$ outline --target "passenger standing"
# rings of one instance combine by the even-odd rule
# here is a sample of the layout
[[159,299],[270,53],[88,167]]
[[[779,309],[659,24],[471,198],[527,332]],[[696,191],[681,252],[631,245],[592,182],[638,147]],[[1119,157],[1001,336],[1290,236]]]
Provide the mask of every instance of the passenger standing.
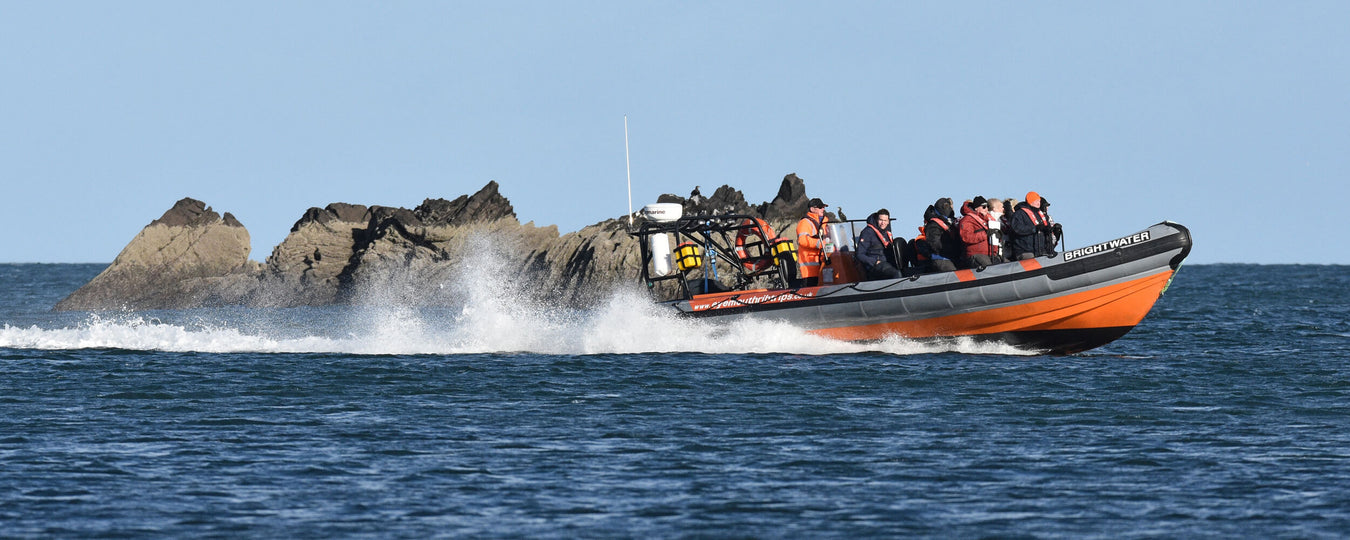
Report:
[[981,196],[977,196],[970,204],[970,210],[960,222],[959,231],[960,236],[965,246],[966,254],[972,267],[983,267],[1003,262],[1002,258],[990,242],[989,223],[991,219],[988,202]]
[[1003,254],[1003,239],[1002,222],[1004,211],[1003,200],[994,198],[987,201],[989,208],[989,218],[987,223],[987,227],[989,232],[989,242],[993,253],[998,255],[1006,261],[1006,257]]
[[1052,233],[1048,218],[1041,208],[1042,198],[1034,191],[1027,194],[1026,201],[1020,204],[1014,209],[1010,224],[1011,242],[1014,260],[1024,260],[1053,253],[1054,244],[1051,240]]
[[825,233],[825,225],[829,219],[825,216],[826,205],[820,198],[814,198],[809,201],[807,213],[799,222],[796,227],[799,264],[798,275],[800,279],[797,287],[809,287],[818,286],[822,268],[822,264],[825,258],[823,237]]
[[963,245],[960,240],[951,199],[947,198],[940,198],[925,211],[925,218],[924,236],[931,250],[930,271],[936,272],[951,271],[956,270],[956,264],[964,255]]
[[1006,260],[1015,260],[1012,250],[1011,239],[1011,224],[1014,210],[1021,202],[1015,198],[1009,198],[1004,201],[1004,213],[1001,218],[1001,232],[1002,254]]
[[1050,201],[1042,196],[1040,206],[1048,229],[1043,231],[1043,235],[1045,236],[1048,253],[1054,253],[1058,244],[1062,240],[1063,236],[1062,226],[1053,219],[1049,212],[1050,205]]
[[901,273],[888,259],[894,240],[891,230],[889,211],[883,208],[868,217],[866,226],[861,233],[858,244],[857,259],[863,266],[868,279],[897,279],[901,277]]

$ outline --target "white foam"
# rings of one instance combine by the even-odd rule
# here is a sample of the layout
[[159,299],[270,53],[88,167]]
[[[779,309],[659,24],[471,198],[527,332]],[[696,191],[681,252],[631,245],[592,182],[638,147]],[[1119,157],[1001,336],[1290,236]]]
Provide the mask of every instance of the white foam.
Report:
[[[954,352],[977,354],[1031,354],[1002,344],[979,344],[967,339],[923,343],[896,337],[872,343],[843,342],[812,335],[787,323],[744,320],[727,323],[681,318],[634,289],[615,292],[599,308],[584,311],[562,309],[538,303],[538,284],[488,276],[513,276],[507,258],[495,251],[512,249],[510,243],[494,237],[471,247],[477,255],[471,265],[460,265],[445,281],[421,283],[411,278],[383,285],[384,290],[364,290],[357,308],[275,311],[233,310],[222,312],[162,312],[167,320],[133,312],[92,315],[74,326],[45,328],[38,325],[23,328],[6,325],[0,331],[0,347],[27,349],[115,349],[221,353],[340,353],[364,355],[516,353],[571,355],[697,352],[712,354],[799,354],[810,355],[876,353],[903,355]],[[456,308],[407,305],[433,295]]]
[[[977,343],[966,338],[942,342],[920,342],[894,337],[871,343],[842,342],[806,333],[803,329],[785,323],[743,320],[726,324],[682,318],[631,291],[614,294],[605,305],[590,312],[540,309],[485,296],[453,312],[399,306],[338,310],[347,321],[335,322],[332,310],[295,320],[285,332],[258,326],[254,321],[222,319],[217,313],[212,324],[165,321],[134,313],[104,315],[92,314],[76,326],[55,328],[3,326],[0,330],[0,347],[24,349],[115,349],[221,353],[344,353],[356,355],[526,353],[568,355],[696,352],[711,354],[800,354],[809,355],[877,353],[904,355],[955,352],[974,354],[1029,354],[1006,345]],[[345,336],[333,337],[333,326],[347,329]],[[247,310],[233,313],[247,318]]]
[[123,314],[109,318],[92,313],[85,321],[73,327],[45,329],[35,325],[26,328],[16,327],[6,324],[0,331],[0,347],[27,349],[59,350],[68,349],[113,349],[211,352],[215,353],[240,352],[336,352],[342,348],[331,340],[320,337],[309,337],[278,339],[262,335],[251,335],[234,328],[215,328],[207,327],[192,329],[182,325],[166,323],[135,314]]

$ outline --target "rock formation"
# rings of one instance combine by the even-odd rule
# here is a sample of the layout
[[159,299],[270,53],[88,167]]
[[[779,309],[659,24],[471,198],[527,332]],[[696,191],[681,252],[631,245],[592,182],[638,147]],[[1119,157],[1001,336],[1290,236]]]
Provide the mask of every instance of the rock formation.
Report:
[[[166,309],[231,305],[283,307],[309,305],[395,303],[406,305],[449,305],[473,287],[520,291],[533,300],[552,305],[588,306],[607,296],[613,287],[634,281],[640,261],[636,240],[628,235],[626,218],[609,219],[560,236],[555,226],[538,227],[531,223],[521,224],[495,181],[474,194],[453,200],[429,199],[413,209],[335,203],[307,210],[263,264],[249,261],[249,233],[228,213],[221,217],[200,201],[184,199],[142,231],[103,273],[56,305],[57,310]],[[658,202],[680,202],[688,215],[734,212],[762,216],[778,231],[788,231],[805,211],[807,199],[803,181],[792,173],[784,178],[775,200],[751,207],[740,191],[724,185],[706,197],[696,187],[690,198],[662,194]]]
[[230,282],[258,272],[258,265],[249,261],[250,237],[246,229],[228,212],[222,217],[200,201],[184,197],[160,218],[150,223],[124,248],[109,267],[57,305],[57,310],[90,309],[114,309],[179,308],[210,304],[213,293],[230,289]]

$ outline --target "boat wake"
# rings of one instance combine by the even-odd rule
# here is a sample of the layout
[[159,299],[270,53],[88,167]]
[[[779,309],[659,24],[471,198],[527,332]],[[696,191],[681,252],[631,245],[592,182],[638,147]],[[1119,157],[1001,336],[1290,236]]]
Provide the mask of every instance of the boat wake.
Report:
[[947,352],[1014,355],[1032,354],[1005,345],[976,343],[972,341],[920,342],[895,337],[872,343],[850,343],[810,335],[789,324],[746,320],[726,325],[681,318],[654,305],[642,294],[628,291],[613,294],[601,308],[583,311],[546,309],[498,296],[472,298],[460,308],[388,307],[187,310],[177,311],[93,313],[75,323],[49,322],[22,327],[5,324],[0,330],[0,348],[53,350],[110,349],[216,353],[332,353],[362,355],[522,353],[557,355],[634,354],[645,353],[780,354],[819,355],[873,353],[907,355]]
[[[554,355],[669,353],[818,355],[872,353],[903,355],[949,352],[1013,355],[1035,354],[1004,345],[977,343],[969,339],[920,342],[894,337],[871,343],[844,342],[811,335],[789,324],[746,320],[729,324],[677,317],[673,311],[653,304],[648,296],[637,290],[616,290],[595,310],[567,310],[539,303],[538,284],[516,279],[483,276],[512,276],[501,239],[490,239],[470,248],[479,255],[443,280],[405,279],[364,290],[353,306],[273,309],[232,308],[161,311],[92,313],[72,320],[69,313],[48,314],[35,325],[0,327],[0,348],[56,350],[83,349],[111,349],[217,353],[327,353],[363,355],[524,353]],[[418,305],[430,301],[436,306]]]

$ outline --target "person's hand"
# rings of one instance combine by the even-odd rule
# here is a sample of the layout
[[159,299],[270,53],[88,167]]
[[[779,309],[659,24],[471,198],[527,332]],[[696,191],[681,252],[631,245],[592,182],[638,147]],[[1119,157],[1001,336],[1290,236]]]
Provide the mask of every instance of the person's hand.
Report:
[[1062,233],[1062,225],[1059,223],[1055,223],[1052,228],[1053,232],[1057,235],[1063,234]]

